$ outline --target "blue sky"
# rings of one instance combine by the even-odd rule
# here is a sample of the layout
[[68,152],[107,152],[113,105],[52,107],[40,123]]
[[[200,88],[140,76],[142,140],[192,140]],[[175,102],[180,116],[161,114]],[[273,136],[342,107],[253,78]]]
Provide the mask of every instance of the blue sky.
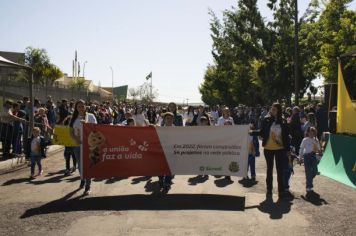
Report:
[[[0,0],[0,28],[2,32],[0,39],[0,51],[17,51],[22,52],[28,46],[38,47],[46,49],[53,63],[60,67],[63,72],[71,74],[74,51],[78,50],[78,59],[82,62],[87,61],[85,72],[87,79],[93,80],[97,85],[100,80],[102,86],[111,86],[111,76],[110,65],[114,70],[115,86],[127,84],[131,87],[135,87],[143,83],[147,74],[153,71],[153,85],[158,90],[159,96],[157,100],[167,102],[171,101],[180,102],[187,98],[192,102],[201,102],[198,87],[202,80],[207,65],[212,62],[211,49],[212,42],[209,27],[210,17],[207,12],[209,8],[218,13],[237,4],[237,0],[94,0],[63,0],[59,1],[49,0]],[[267,19],[271,18],[271,12],[266,6],[267,0],[259,0],[258,4],[262,14]],[[301,14],[303,13],[309,1],[299,0]],[[351,8],[356,8],[355,0]]]

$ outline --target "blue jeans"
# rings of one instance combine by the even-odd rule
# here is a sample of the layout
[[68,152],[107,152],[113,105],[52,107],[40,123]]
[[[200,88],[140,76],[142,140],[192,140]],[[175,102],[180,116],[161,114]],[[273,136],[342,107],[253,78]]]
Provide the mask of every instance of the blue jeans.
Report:
[[288,157],[284,160],[283,171],[283,182],[285,191],[289,191],[290,185],[289,186],[291,176],[293,172],[293,166],[291,166],[289,162],[289,158]]
[[251,177],[256,177],[255,164],[255,156],[251,154],[249,154],[248,157],[248,167],[250,170]]
[[74,155],[77,161],[78,169],[81,176],[81,181],[85,181],[85,187],[86,189],[90,189],[91,184],[91,180],[92,179],[88,178],[83,179],[81,171],[82,165],[80,158],[80,149],[81,151],[80,147],[73,147]]
[[172,183],[172,176],[159,176],[159,181],[163,181],[164,185],[171,185]]
[[304,159],[304,163],[306,178],[306,188],[313,188],[313,180],[317,173],[317,163],[316,154],[314,153],[303,154]]
[[30,161],[31,159],[31,175],[35,174],[34,173],[36,163],[37,165],[39,170],[39,174],[40,173],[42,169],[41,160],[42,159],[41,155],[37,155],[31,154]]

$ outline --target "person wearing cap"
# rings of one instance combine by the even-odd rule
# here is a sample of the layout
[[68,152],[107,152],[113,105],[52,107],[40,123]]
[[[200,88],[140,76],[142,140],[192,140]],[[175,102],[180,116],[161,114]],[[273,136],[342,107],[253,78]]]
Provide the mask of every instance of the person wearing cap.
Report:
[[210,125],[210,121],[209,116],[206,112],[204,106],[200,105],[198,108],[198,113],[195,115],[194,116],[193,120],[191,124],[191,126],[200,126],[201,124],[201,118],[204,117],[205,117],[208,122],[209,126]]
[[173,122],[174,126],[183,126],[183,119],[182,115],[180,115],[177,111],[177,105],[174,103],[172,102],[168,104],[168,112],[173,113],[174,117],[173,115]]

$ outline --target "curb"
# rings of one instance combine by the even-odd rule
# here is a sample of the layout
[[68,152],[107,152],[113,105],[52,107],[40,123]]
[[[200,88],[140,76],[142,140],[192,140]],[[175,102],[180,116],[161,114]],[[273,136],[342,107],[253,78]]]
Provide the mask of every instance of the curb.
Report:
[[[0,174],[5,174],[7,173],[16,171],[27,167],[27,163],[28,163],[25,158],[25,157],[21,158],[14,158],[4,161],[0,162]],[[59,145],[50,145],[47,151],[47,158],[59,152],[64,150],[64,147]]]

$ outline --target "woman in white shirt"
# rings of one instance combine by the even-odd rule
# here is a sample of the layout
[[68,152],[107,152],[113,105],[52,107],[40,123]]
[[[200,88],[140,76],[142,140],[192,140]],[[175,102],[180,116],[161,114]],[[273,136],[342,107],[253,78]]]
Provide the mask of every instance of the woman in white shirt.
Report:
[[143,113],[141,108],[136,108],[135,114],[134,114],[132,118],[135,120],[136,124],[136,126],[148,126],[148,122],[149,123],[146,119]]
[[[78,170],[81,171],[80,148],[81,143],[82,145],[82,139],[81,135],[82,127],[82,123],[97,123],[97,121],[94,115],[90,113],[89,114],[86,110],[85,102],[82,100],[78,100],[75,104],[74,108],[74,112],[70,123],[70,133],[73,139],[76,141],[77,145],[76,147],[73,147],[75,157],[77,161],[78,165]],[[84,179],[81,177],[80,187],[78,188],[82,188],[85,186],[84,196],[90,194],[91,189],[91,180],[90,178]]]

